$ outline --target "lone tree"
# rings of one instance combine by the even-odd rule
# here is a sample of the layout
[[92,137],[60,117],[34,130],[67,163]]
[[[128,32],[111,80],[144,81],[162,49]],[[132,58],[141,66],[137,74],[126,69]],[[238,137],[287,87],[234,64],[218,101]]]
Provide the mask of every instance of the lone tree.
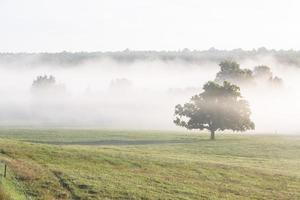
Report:
[[226,129],[236,131],[244,131],[256,128],[254,124],[251,120],[250,117],[251,112],[247,101],[242,98],[239,87],[235,85],[225,81],[220,85],[215,82],[210,81],[203,86],[204,91],[201,94],[193,96],[189,103],[184,104],[183,106],[179,104],[175,108],[175,118],[174,122],[176,125],[184,127],[188,129],[197,129],[201,130],[206,129],[210,131],[211,135],[211,139],[214,140],[216,131],[222,131]]

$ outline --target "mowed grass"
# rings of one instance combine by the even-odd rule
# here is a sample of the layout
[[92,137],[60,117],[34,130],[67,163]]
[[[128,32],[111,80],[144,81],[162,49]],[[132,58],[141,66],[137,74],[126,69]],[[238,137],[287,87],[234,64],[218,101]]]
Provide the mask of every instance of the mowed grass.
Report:
[[191,132],[128,131],[96,130],[38,129],[0,129],[0,158],[8,163],[8,177],[2,180],[2,188],[14,199],[135,199],[300,199],[300,136],[263,135],[223,134],[218,134],[215,141],[210,141],[208,135]]

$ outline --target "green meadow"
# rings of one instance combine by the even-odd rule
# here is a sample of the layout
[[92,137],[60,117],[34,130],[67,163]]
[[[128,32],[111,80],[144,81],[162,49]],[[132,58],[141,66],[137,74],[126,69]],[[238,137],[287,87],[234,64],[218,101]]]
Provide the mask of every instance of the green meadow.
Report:
[[[0,199],[47,199],[73,199],[78,200],[101,199],[219,199],[300,199],[300,136],[257,134],[217,134],[215,142],[210,140],[207,133],[165,131],[138,131],[59,129],[8,129],[2,128],[0,132],[0,170],[1,176]],[[3,177],[5,163],[7,167],[6,177]]]

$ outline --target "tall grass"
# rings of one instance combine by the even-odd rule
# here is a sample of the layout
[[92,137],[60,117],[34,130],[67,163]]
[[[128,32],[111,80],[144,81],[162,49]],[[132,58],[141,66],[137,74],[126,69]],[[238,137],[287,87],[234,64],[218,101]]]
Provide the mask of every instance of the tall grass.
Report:
[[12,200],[12,199],[8,193],[7,195],[7,192],[2,188],[4,187],[0,186],[0,200]]

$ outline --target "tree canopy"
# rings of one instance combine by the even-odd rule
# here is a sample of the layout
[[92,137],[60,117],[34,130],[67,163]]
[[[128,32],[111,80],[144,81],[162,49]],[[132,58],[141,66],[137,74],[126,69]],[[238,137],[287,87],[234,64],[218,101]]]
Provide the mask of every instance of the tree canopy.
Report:
[[206,83],[203,87],[203,92],[197,95],[193,96],[189,102],[184,104],[183,106],[179,104],[175,107],[175,118],[174,122],[176,125],[184,127],[188,129],[197,129],[201,130],[206,129],[211,132],[211,139],[215,139],[215,131],[233,130],[234,131],[244,131],[256,128],[254,124],[250,118],[251,112],[247,101],[242,98],[239,87],[226,81],[223,82],[223,85],[211,81]]
[[33,81],[32,86],[32,92],[40,96],[42,95],[43,96],[53,95],[64,94],[65,92],[65,87],[62,85],[57,84],[56,81],[55,77],[51,75],[48,76],[46,75],[42,76],[37,76],[37,78]]
[[259,65],[261,66],[257,66],[253,69],[253,73],[254,77],[256,77],[262,79],[269,79],[273,77],[273,73],[272,73],[270,68],[269,67],[264,65]]
[[224,60],[226,61],[222,61],[219,65],[220,67],[220,71],[218,72],[216,76],[216,80],[218,83],[222,83],[223,81],[227,81],[235,83],[245,83],[253,80],[252,71],[248,69],[241,69],[239,64],[237,62],[229,60]]
[[261,65],[254,68],[253,73],[255,79],[261,81],[259,82],[263,81],[267,82],[271,86],[281,86],[283,83],[282,79],[276,76],[273,76],[273,74],[271,70],[268,66]]
[[32,86],[32,87],[37,88],[46,87],[44,88],[51,87],[54,85],[55,85],[56,81],[54,76],[50,75],[50,76],[45,75],[43,76],[37,76],[37,78],[33,81]]
[[219,64],[220,68],[220,70],[216,75],[215,81],[218,83],[223,83],[223,81],[228,81],[232,83],[242,85],[240,86],[247,85],[251,85],[264,83],[268,86],[278,86],[282,85],[282,80],[276,76],[273,76],[273,74],[270,68],[270,67],[264,65],[256,66],[253,70],[247,69],[241,69],[239,64],[237,62],[230,60],[227,60],[223,61]]

